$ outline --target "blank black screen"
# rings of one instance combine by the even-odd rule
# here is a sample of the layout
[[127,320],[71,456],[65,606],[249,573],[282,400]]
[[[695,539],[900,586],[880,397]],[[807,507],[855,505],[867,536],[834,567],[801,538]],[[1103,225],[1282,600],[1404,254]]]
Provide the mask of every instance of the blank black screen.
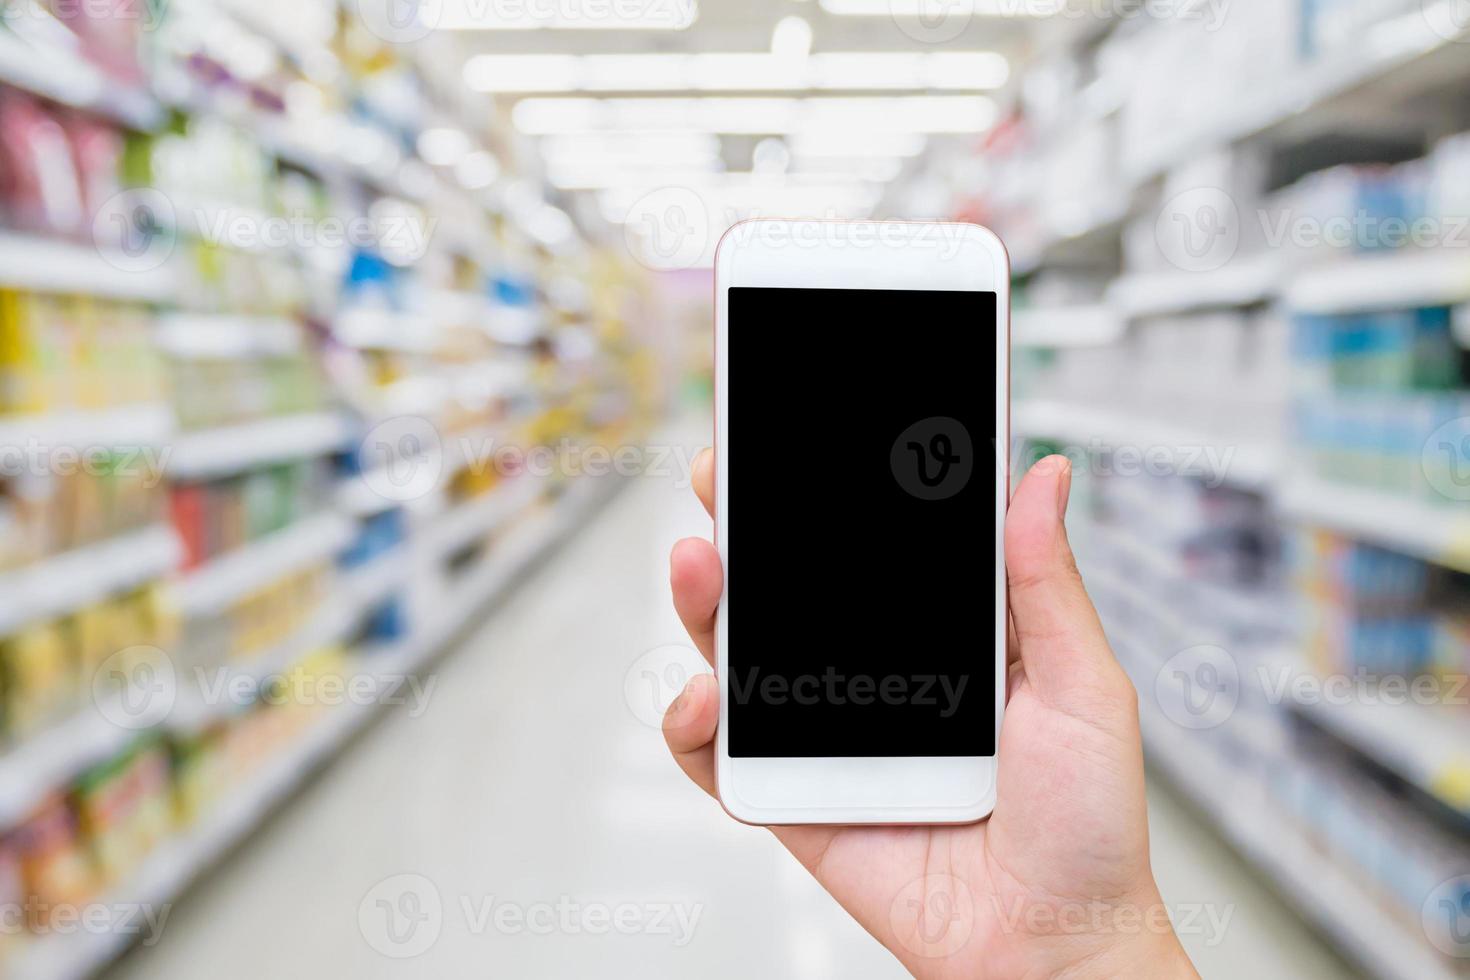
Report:
[[727,535],[729,748],[733,757],[988,756],[995,753],[995,509],[1000,487],[995,464],[996,295],[989,292],[758,288],[728,289],[728,520]]

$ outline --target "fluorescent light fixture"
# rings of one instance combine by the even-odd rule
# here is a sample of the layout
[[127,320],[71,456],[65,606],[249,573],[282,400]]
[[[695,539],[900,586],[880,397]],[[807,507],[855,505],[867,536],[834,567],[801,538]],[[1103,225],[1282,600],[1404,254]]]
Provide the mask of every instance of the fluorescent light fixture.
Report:
[[606,91],[643,91],[678,90],[690,87],[687,76],[690,59],[683,55],[654,54],[650,55],[588,55],[581,58],[580,84],[583,89]]
[[473,90],[495,93],[543,93],[589,91],[802,91],[814,89],[991,90],[1006,84],[1010,67],[1004,55],[989,51],[924,53],[896,52],[832,52],[797,59],[759,52],[611,55],[477,55],[468,60],[463,71],[466,82]]
[[804,59],[785,58],[765,53],[703,53],[691,57],[690,75],[693,88],[709,91],[770,90],[801,90],[809,88],[810,69]]
[[695,0],[663,0],[659,2],[629,3],[600,0],[442,0],[442,6],[430,26],[447,30],[683,30],[696,21],[698,10]]
[[802,176],[821,175],[827,178],[853,177],[866,181],[878,183],[886,183],[898,177],[903,168],[903,159],[896,157],[866,156],[853,157],[813,156],[795,156],[792,161],[790,173]]
[[417,141],[418,152],[425,162],[437,166],[449,166],[456,163],[473,149],[470,138],[460,130],[444,127],[426,129],[421,132]]
[[548,167],[547,178],[552,185],[561,190],[598,190],[634,186],[666,186],[689,187],[706,185],[720,172],[712,169],[696,169],[633,167],[616,169],[582,166],[562,168]]
[[455,167],[455,175],[461,186],[471,190],[480,189],[493,184],[500,174],[500,165],[495,156],[487,151],[481,150],[470,153],[459,160]]
[[539,54],[533,55],[504,55],[482,54],[467,59],[463,71],[465,82],[472,90],[484,92],[510,92],[574,91],[581,85],[581,59],[572,55]]
[[924,18],[932,21],[942,18],[974,17],[989,18],[1043,18],[1057,15],[1064,10],[1067,0],[820,0],[819,5],[824,12],[832,15],[843,16]]
[[575,236],[575,227],[570,217],[564,211],[550,204],[545,204],[528,215],[524,222],[524,229],[531,237],[545,246],[554,249],[571,241]]
[[721,150],[721,142],[718,136],[706,133],[626,132],[552,136],[543,138],[539,145],[543,159],[608,158],[674,158],[699,161],[719,158]]
[[788,59],[803,59],[810,53],[813,33],[810,24],[804,19],[795,15],[782,17],[777,23],[773,31],[771,45],[771,54],[779,58]]
[[794,133],[788,141],[794,155],[798,157],[826,156],[835,157],[877,156],[882,157],[914,157],[922,153],[927,143],[927,137],[917,133],[888,133],[846,132],[839,130]]
[[990,90],[1001,88],[1008,81],[1010,74],[1009,62],[1001,53],[985,51],[969,52],[952,51],[930,53],[925,57],[924,74],[927,87],[939,89]]
[[915,89],[923,87],[925,55],[917,53],[879,53],[855,52],[851,53],[827,53],[814,56],[812,62],[815,87],[839,89],[875,89],[886,88]]
[[676,131],[700,133],[779,134],[838,129],[867,133],[965,133],[986,131],[993,123],[997,113],[994,102],[983,96],[915,96],[790,98],[730,97],[690,98],[530,98],[520,101],[511,113],[515,127],[525,134],[535,135],[626,130]]

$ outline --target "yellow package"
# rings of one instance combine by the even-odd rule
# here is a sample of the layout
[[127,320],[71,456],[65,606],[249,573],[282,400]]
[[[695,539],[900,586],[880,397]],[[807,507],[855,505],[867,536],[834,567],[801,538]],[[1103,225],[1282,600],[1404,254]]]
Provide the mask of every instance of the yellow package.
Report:
[[0,290],[0,414],[23,414],[43,412],[46,408],[39,351],[32,326],[28,294],[13,290]]
[[70,618],[77,675],[77,696],[84,699],[90,696],[94,679],[103,662],[114,652],[112,640],[115,633],[114,619],[116,603],[102,603],[79,610]]
[[66,642],[58,623],[46,623],[22,630],[5,643],[3,657],[7,727],[11,734],[23,736],[58,718],[74,703],[75,677]]

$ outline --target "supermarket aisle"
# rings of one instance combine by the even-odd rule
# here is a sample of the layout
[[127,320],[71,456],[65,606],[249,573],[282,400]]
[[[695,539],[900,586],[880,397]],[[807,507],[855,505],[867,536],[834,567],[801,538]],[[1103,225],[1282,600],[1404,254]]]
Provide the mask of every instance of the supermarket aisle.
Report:
[[[440,665],[436,692],[422,718],[395,708],[248,847],[178,904],[157,949],[135,951],[116,972],[139,980],[197,976],[204,964],[215,977],[480,977],[667,976],[884,978],[905,975],[890,956],[840,913],[765,832],[735,824],[681,777],[666,757],[660,734],[637,719],[624,700],[624,674],[645,650],[682,639],[667,598],[666,555],[676,537],[701,532],[707,522],[690,492],[644,477],[620,496]],[[359,907],[376,882],[405,873],[426,876],[443,899],[443,929],[433,947],[417,958],[396,960],[376,952],[359,928]],[[554,904],[563,899],[584,906],[670,906],[673,935],[511,935],[482,917],[487,903]],[[681,946],[680,911],[693,928],[693,939]]]
[[[658,733],[637,719],[624,699],[624,676],[643,651],[681,639],[666,597],[665,555],[676,537],[705,531],[706,520],[690,494],[663,478],[638,480],[441,664],[430,708],[419,718],[397,708],[254,841],[175,908],[159,947],[135,951],[116,972],[137,980],[197,976],[204,963],[218,977],[478,977],[665,976],[878,978],[904,976],[894,960],[843,915],[764,832],[732,823],[668,764]],[[1344,976],[1317,943],[1161,791],[1152,810],[1159,874],[1171,903],[1213,902],[1231,911],[1223,941],[1208,933],[1185,938],[1207,976]],[[515,912],[535,918],[535,903],[639,907],[642,916],[667,907],[671,934],[534,934]],[[396,932],[386,931],[380,900],[403,916]],[[424,952],[397,960],[375,950],[393,952]]]

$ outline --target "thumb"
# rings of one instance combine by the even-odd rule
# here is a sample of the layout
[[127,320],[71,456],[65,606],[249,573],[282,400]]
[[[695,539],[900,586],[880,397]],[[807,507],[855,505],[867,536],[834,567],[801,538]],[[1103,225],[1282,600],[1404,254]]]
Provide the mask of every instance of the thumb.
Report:
[[1044,701],[1062,710],[1084,711],[1121,696],[1132,686],[1113,656],[1099,620],[1076,566],[1063,521],[1070,491],[1072,473],[1070,460],[1052,455],[1034,464],[1014,493],[1006,516],[1005,543],[1009,605],[1027,681]]

